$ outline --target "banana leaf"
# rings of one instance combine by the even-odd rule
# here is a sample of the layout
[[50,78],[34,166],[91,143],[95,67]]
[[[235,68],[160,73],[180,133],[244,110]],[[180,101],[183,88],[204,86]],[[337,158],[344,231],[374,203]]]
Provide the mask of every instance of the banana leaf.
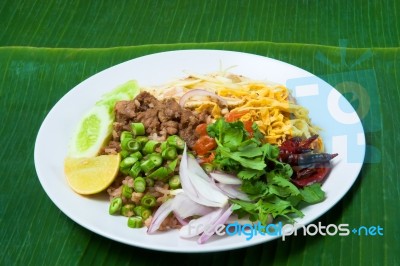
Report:
[[[268,264],[305,265],[395,265],[399,262],[396,251],[400,250],[399,229],[397,222],[400,218],[399,207],[400,169],[397,162],[399,144],[397,137],[399,131],[400,111],[399,107],[400,99],[400,48],[361,48],[357,49],[342,47],[262,42],[231,42],[223,43],[152,45],[86,49],[62,48],[0,47],[0,110],[1,118],[0,137],[1,142],[0,247],[0,265],[44,264],[55,265],[87,264],[160,265],[170,264],[211,265],[264,265]],[[383,228],[383,236],[360,236],[352,234],[348,236],[297,236],[285,240],[278,240],[247,248],[218,253],[198,254],[175,254],[152,251],[125,245],[97,235],[78,225],[61,212],[51,201],[42,189],[35,172],[33,157],[35,138],[42,121],[55,103],[74,86],[95,73],[114,65],[136,57],[163,51],[194,48],[209,49],[221,49],[248,52],[281,60],[310,71],[325,80],[344,94],[359,113],[366,133],[367,153],[364,166],[356,183],[342,200],[332,209],[317,220],[324,224],[336,224],[345,223],[351,226],[379,226]]]
[[176,1],[143,1],[139,0],[99,1],[81,1],[75,0],[63,1],[24,0],[26,1],[0,1],[0,46],[69,47],[79,48],[98,47],[108,47],[153,44],[246,41],[269,41],[281,43],[299,43],[337,46],[346,41],[349,47],[399,47],[400,39],[398,16],[400,12],[397,0],[374,1],[354,0],[350,1],[343,0],[329,1],[248,0],[244,1],[216,0],[200,1],[194,0]]

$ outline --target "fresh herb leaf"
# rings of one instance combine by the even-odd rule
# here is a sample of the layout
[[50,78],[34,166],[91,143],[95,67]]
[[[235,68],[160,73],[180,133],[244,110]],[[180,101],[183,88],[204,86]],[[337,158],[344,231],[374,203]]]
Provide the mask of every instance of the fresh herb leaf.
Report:
[[228,148],[232,151],[236,151],[239,145],[242,143],[243,139],[244,132],[242,130],[238,130],[235,128],[228,128],[224,134],[222,140],[223,144],[224,142],[224,147]]
[[237,162],[244,167],[257,170],[263,170],[266,166],[265,162],[263,161],[261,157],[259,158],[248,159],[240,156],[240,152],[231,152],[229,148],[224,147],[223,144],[216,140],[218,147],[216,151],[217,151],[217,155],[219,155],[223,157],[229,158]]
[[299,189],[284,175],[279,172],[273,171],[268,173],[267,172],[267,176],[268,184],[275,185],[282,188],[282,189],[286,189],[289,195],[292,196],[299,195],[300,193]]
[[245,169],[238,172],[237,177],[238,177],[243,180],[247,180],[254,179],[252,180],[258,179],[258,178],[266,173],[265,170],[259,170],[249,169]]
[[257,198],[267,195],[269,193],[269,189],[267,184],[264,182],[259,180],[254,182],[255,181],[244,180],[241,186],[241,190],[247,194],[252,198],[254,199]]
[[287,197],[286,200],[290,202],[293,205],[291,206],[296,206],[301,202],[303,198],[302,197],[300,193],[299,195],[291,196]]
[[278,157],[279,153],[279,148],[277,146],[266,143],[261,148],[264,154],[264,155],[267,159],[274,160]]
[[262,224],[266,224],[270,214],[274,218],[281,216],[284,217],[293,223],[293,219],[290,215],[294,214],[299,217],[304,217],[303,213],[297,209],[288,201],[283,200],[276,196],[272,196],[267,198],[267,200],[259,199],[255,204],[239,200],[232,200],[232,202],[236,204],[235,207],[236,212],[240,212],[244,211],[248,213],[253,216],[257,216],[257,220],[259,220]]
[[274,197],[267,201],[265,201],[259,200],[256,205],[257,205],[257,209],[259,213],[259,215],[262,214],[266,215],[265,214],[265,213],[270,214],[274,218],[281,216],[285,217],[287,219],[292,222],[294,221],[290,214],[294,214],[299,217],[303,217],[305,215],[304,214],[293,206],[289,201],[283,200],[278,197]]
[[251,158],[261,156],[264,154],[262,149],[258,147],[251,147],[250,145],[245,147],[244,147],[239,150],[240,151],[235,152],[235,154],[242,157]]
[[264,138],[265,138],[261,131],[259,129],[257,124],[255,123],[253,123],[252,126],[253,134],[253,138],[259,141],[259,142],[263,142]]
[[238,148],[238,151],[240,151],[251,148],[256,148],[260,146],[261,144],[261,142],[254,138],[250,138],[242,142]]
[[314,184],[307,186],[300,190],[301,195],[303,200],[304,201],[308,203],[313,204],[323,201],[325,197],[325,192],[321,189],[321,185],[318,183],[314,183]]

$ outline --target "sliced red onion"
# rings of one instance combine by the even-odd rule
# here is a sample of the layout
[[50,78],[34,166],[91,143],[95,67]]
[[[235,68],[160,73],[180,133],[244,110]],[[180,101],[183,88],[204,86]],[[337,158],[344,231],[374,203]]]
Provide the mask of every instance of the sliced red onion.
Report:
[[191,171],[205,180],[209,182],[210,181],[210,177],[208,175],[200,165],[198,161],[195,159],[191,157],[187,157],[188,167],[190,170]]
[[228,184],[216,183],[216,186],[226,195],[231,198],[238,199],[246,201],[251,201],[247,194],[246,194],[241,191],[240,190],[240,185],[232,185]]
[[179,172],[181,181],[181,185],[183,189],[191,199],[196,198],[198,197],[197,192],[191,183],[189,178],[187,178],[189,170],[188,167],[188,162],[187,149],[186,144],[184,148],[184,149],[179,168]]
[[174,215],[178,221],[181,225],[187,225],[188,223],[188,221],[187,221],[177,213],[178,212],[173,211]]
[[[180,175],[182,187],[188,197],[193,201],[206,206],[213,207],[222,207],[227,204],[228,198],[222,192],[217,189],[210,183],[211,179],[206,180],[195,173],[188,167],[188,161],[189,159],[187,153],[186,144],[182,156],[180,167]],[[191,166],[198,170],[199,166],[196,160],[191,160]]]
[[212,178],[221,183],[226,184],[238,185],[242,184],[242,180],[240,179],[236,176],[230,174],[215,172],[211,172],[210,174]]
[[173,205],[173,199],[170,199],[165,202],[158,208],[153,217],[150,225],[147,231],[148,234],[155,233],[153,232],[157,231],[161,224],[170,213],[171,213]]
[[188,224],[182,227],[179,232],[180,237],[185,238],[189,238],[194,237],[204,232],[204,229],[206,229],[206,227],[210,227],[223,213],[225,209],[223,208],[218,208],[213,211],[199,218],[191,220]]
[[203,232],[197,242],[200,244],[204,244],[215,232],[216,228],[221,224],[225,224],[225,223],[233,212],[231,206],[229,206],[226,210],[224,207],[222,215],[218,217],[218,219],[213,223],[208,231]]
[[158,208],[153,217],[150,225],[147,231],[149,234],[153,233],[158,230],[158,229],[161,224],[170,213],[173,212],[178,221],[183,225],[188,224],[184,219],[188,217],[197,215],[202,216],[206,215],[211,212],[215,210],[215,208],[208,207],[197,203],[193,201],[183,192],[177,194],[174,198],[169,200],[165,202]]
[[187,92],[181,97],[179,102],[180,106],[184,107],[185,104],[188,99],[195,96],[208,96],[216,99],[220,101],[223,105],[227,106],[227,101],[223,98],[212,92],[206,90],[200,89],[192,89],[194,90],[190,90]]
[[214,210],[214,208],[208,207],[197,203],[193,201],[184,193],[180,193],[174,197],[173,206],[172,208],[175,214],[176,214],[183,219],[187,218],[188,217],[197,215],[202,216],[207,214]]
[[228,201],[228,197],[220,191],[215,188],[208,182],[194,174],[190,174],[191,181],[194,186],[196,189],[199,195],[199,201],[195,201],[197,202],[204,205],[212,207],[223,207]]

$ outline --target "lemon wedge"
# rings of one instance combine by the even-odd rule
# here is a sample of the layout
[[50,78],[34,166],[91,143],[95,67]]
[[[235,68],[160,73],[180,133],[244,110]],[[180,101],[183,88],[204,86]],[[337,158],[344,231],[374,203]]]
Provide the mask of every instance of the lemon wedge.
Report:
[[98,193],[106,189],[114,180],[118,173],[119,165],[121,159],[119,154],[101,155],[96,157],[82,158],[75,158],[67,157],[64,162],[64,170],[68,183],[73,190],[79,194],[88,195]]

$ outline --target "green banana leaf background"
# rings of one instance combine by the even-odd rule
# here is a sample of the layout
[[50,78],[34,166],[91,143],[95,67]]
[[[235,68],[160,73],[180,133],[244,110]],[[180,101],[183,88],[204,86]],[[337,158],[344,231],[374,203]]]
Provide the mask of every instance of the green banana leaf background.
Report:
[[[400,179],[399,157],[400,89],[400,2],[395,1],[118,1],[1,1],[0,6],[0,139],[1,143],[0,218],[0,265],[257,265],[399,265],[400,235],[399,227]],[[97,235],[75,223],[57,208],[43,190],[36,175],[33,156],[36,135],[43,120],[57,101],[77,84],[94,74],[116,64],[148,54],[179,49],[217,49],[248,52],[281,60],[302,68],[320,77],[343,93],[358,112],[366,134],[367,153],[362,170],[354,186],[338,204],[315,222],[326,224],[346,223],[355,226],[381,226],[384,236],[298,236],[241,249],[215,253],[193,254],[176,254],[147,250],[122,244]]]

